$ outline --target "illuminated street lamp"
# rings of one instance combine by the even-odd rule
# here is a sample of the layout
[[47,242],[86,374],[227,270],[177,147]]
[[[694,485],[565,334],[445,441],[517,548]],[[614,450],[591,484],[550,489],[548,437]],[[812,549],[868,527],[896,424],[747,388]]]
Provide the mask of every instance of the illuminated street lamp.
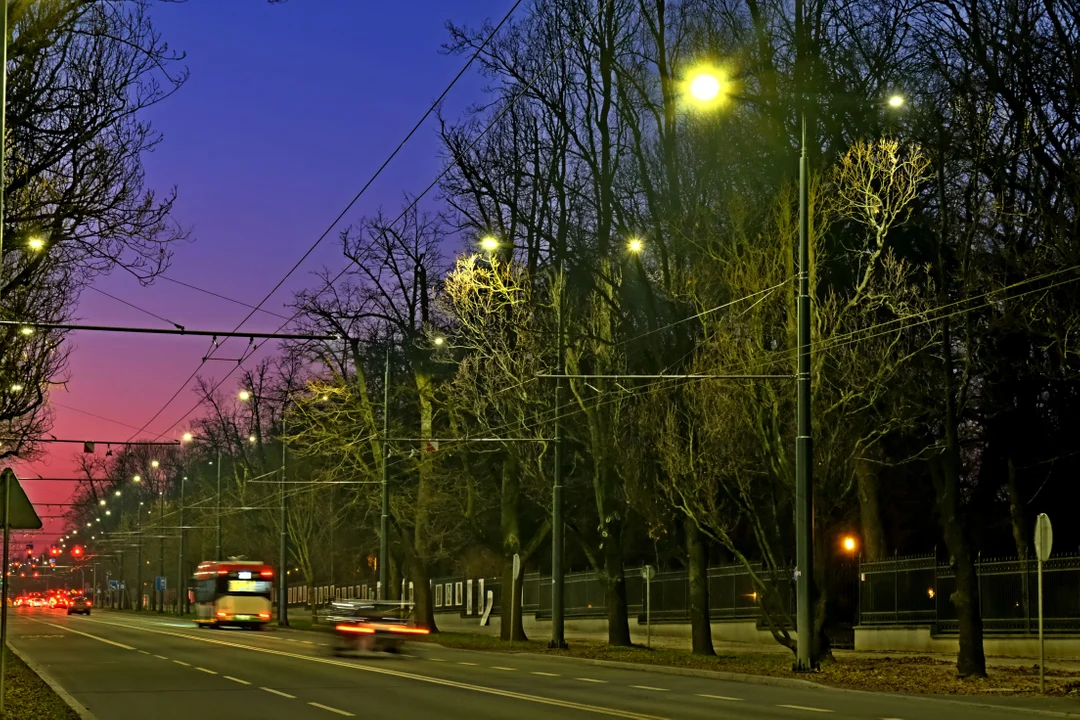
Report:
[[488,235],[481,238],[480,243],[481,248],[486,252],[493,253],[498,249],[500,244],[497,238],[491,235]]
[[254,444],[257,440],[256,436],[254,435],[249,435],[248,439],[250,443]]
[[631,238],[627,244],[627,250],[632,253],[636,254],[642,252],[644,248],[644,245],[641,239],[637,238]]
[[137,474],[133,476],[133,482],[138,483],[140,483],[142,479],[141,475]]
[[160,464],[158,460],[153,460],[151,463],[151,467],[157,469],[160,465]]
[[21,392],[25,387],[20,383],[13,383],[10,388],[12,392]]
[[857,547],[856,539],[852,536],[848,535],[843,538],[842,543],[843,549],[848,553],[854,553]]
[[441,336],[436,336],[433,341],[436,346],[442,346],[445,342],[445,338]]
[[719,78],[713,73],[709,71],[697,73],[691,80],[689,88],[691,96],[696,100],[700,102],[710,102],[716,99],[720,95],[721,89],[721,83]]
[[41,250],[45,247],[45,243],[44,239],[39,236],[31,236],[27,242],[27,246],[32,250],[36,252]]
[[99,505],[101,506],[105,506],[106,504],[106,500],[104,499],[100,499],[99,501]]
[[888,105],[892,108],[897,109],[901,108],[905,103],[905,99],[902,95],[898,94],[894,94],[889,97],[887,101]]
[[238,393],[238,397],[240,401],[247,402],[251,397],[251,393],[246,390],[242,390]]
[[190,442],[193,440],[193,436],[191,432],[187,432],[183,434],[182,438],[183,442]]

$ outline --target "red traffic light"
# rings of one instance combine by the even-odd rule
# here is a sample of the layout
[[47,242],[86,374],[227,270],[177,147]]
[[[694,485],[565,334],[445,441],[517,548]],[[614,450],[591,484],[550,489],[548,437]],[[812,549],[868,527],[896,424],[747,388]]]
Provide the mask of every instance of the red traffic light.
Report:
[[61,553],[60,548],[56,546],[51,546],[49,550],[50,557],[58,557]]
[[83,548],[77,545],[72,548],[71,553],[73,557],[77,558],[82,557],[83,553]]

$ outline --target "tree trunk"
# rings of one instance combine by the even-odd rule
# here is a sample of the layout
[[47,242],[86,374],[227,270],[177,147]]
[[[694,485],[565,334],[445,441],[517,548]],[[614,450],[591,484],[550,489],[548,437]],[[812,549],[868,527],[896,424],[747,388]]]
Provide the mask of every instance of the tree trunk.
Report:
[[1021,594],[1020,599],[1024,616],[1028,621],[1029,627],[1031,618],[1030,603],[1030,553],[1029,534],[1025,513],[1025,503],[1022,498],[1018,485],[1014,460],[1011,454],[1007,461],[1007,487],[1009,499],[1009,508],[1012,533],[1021,569]]
[[857,477],[861,525],[862,555],[864,560],[873,562],[883,559],[886,554],[884,534],[880,504],[879,471],[881,466],[870,458],[858,458],[855,464],[855,470]]
[[[618,537],[608,537],[604,544],[606,607],[608,618],[608,645],[626,647],[632,645],[628,619],[628,606],[625,579],[623,568],[623,557],[622,548]],[[608,529],[619,526],[620,522],[616,521],[608,524]]]
[[438,632],[434,616],[434,609],[430,579],[428,570],[418,558],[413,558],[409,565],[411,582],[413,582],[415,600],[413,617],[418,626],[427,628],[433,634]]
[[690,616],[692,639],[692,653],[702,655],[715,656],[711,635],[710,613],[707,568],[707,549],[703,541],[700,530],[691,518],[684,519],[687,549],[689,584]]
[[939,520],[950,555],[950,561],[956,573],[955,591],[950,598],[956,610],[959,628],[959,649],[957,667],[960,677],[986,677],[986,671],[977,574],[968,536],[963,522],[960,495],[960,454],[952,382],[951,336],[949,330],[949,319],[944,319],[943,324],[945,391],[945,448],[942,454],[931,463],[931,474],[935,487]]

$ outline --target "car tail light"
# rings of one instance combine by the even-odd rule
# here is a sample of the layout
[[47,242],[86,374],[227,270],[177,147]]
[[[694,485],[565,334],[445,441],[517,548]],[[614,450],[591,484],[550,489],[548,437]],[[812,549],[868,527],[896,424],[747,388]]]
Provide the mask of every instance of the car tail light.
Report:
[[268,571],[263,571],[260,573],[261,577],[267,578],[272,577],[273,574],[272,571],[266,570]]
[[429,629],[424,628],[399,625],[394,625],[380,624],[374,626],[378,629],[400,634],[425,635],[430,633]]
[[271,615],[270,613],[264,613],[259,613],[258,616],[261,619],[270,619]]
[[228,618],[228,613],[224,612],[217,612],[215,617],[222,618]]
[[343,632],[357,634],[375,634],[375,629],[369,627],[350,625],[337,625],[336,630]]
[[86,600],[86,606],[89,607],[93,604],[92,603],[90,600]]

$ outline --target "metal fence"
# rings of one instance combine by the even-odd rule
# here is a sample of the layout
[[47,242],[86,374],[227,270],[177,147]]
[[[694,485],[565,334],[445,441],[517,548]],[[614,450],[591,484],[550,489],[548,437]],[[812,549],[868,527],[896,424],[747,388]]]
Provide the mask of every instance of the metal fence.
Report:
[[[859,573],[858,623],[864,625],[931,624],[941,633],[958,632],[958,624],[955,609],[950,599],[956,585],[955,573],[952,567],[931,556],[912,557],[860,564]],[[985,632],[1037,633],[1037,565],[1035,560],[1002,559],[984,560],[980,557],[976,563],[981,614]],[[1051,557],[1043,567],[1044,605],[1044,626],[1048,632],[1074,632],[1080,629],[1080,555]]]
[[[758,595],[746,567],[739,565],[708,568],[710,617],[717,620],[754,619],[759,618]],[[689,620],[690,596],[688,574],[684,571],[657,572],[650,582],[651,617],[653,622],[685,622]],[[606,617],[606,587],[602,577],[594,572],[567,573],[564,582],[564,606],[566,616],[575,618]],[[446,603],[449,591],[437,593],[435,603],[437,612],[458,611],[467,616],[482,613],[482,602],[478,600],[470,609],[467,601],[455,602],[459,596],[466,597],[471,591],[479,599],[491,590],[493,598],[493,614],[499,614],[502,606],[503,587],[500,578],[469,579],[458,576],[433,580],[433,587],[454,588],[455,603]],[[524,576],[522,584],[522,611],[540,618],[551,618],[551,577],[530,572]],[[625,573],[628,614],[631,618],[645,615],[646,584],[639,568],[626,568]],[[793,588],[789,571],[781,577],[769,580],[794,613]],[[761,574],[761,567],[754,567],[755,573]]]

